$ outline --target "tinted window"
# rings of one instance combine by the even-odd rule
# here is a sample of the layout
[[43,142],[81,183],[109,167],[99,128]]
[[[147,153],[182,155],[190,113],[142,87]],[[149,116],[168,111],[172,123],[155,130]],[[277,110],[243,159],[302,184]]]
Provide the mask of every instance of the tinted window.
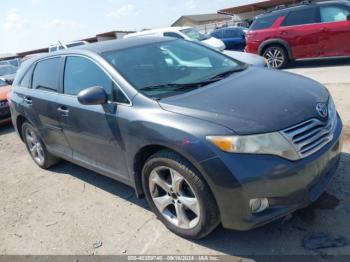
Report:
[[207,81],[216,75],[232,70],[242,70],[245,68],[242,64],[211,49],[198,44],[181,40],[171,40],[126,49],[113,51],[102,54],[117,70],[127,80],[137,89],[150,97],[161,97],[173,95],[179,92],[186,92],[191,90],[191,88],[176,89],[174,86],[189,85],[203,81]]
[[40,62],[38,62],[35,68],[33,76],[32,87],[35,89],[39,89],[47,91],[56,91],[58,90],[59,80],[59,70],[60,58],[52,58],[50,59],[44,60]]
[[279,16],[277,15],[272,15],[270,16],[269,16],[258,18],[255,20],[251,26],[250,30],[256,30],[270,28],[275,22]]
[[166,37],[172,37],[182,39],[184,39],[182,36],[176,33],[172,32],[165,32],[164,35]]
[[112,101],[123,102],[128,102],[127,98],[123,94],[114,84],[110,77],[97,65],[92,61],[88,59],[81,57],[68,57],[66,63],[65,67],[64,80],[64,94],[77,95],[81,91],[87,88],[95,86],[100,86],[104,88],[108,96],[108,100]]
[[337,6],[326,6],[324,7],[320,7],[320,12],[321,22],[327,22],[342,21],[346,21],[347,19],[347,17],[350,13],[350,8],[348,8]]
[[21,81],[19,85],[22,87],[30,88],[30,84],[32,76],[32,68],[30,68],[25,74]]
[[0,86],[6,86],[8,84],[6,82],[0,79]]
[[292,26],[297,25],[310,24],[318,22],[316,19],[315,14],[315,9],[313,8],[306,8],[298,10],[294,11],[291,11],[287,16],[285,20],[282,25],[285,26]]
[[241,37],[243,36],[243,32],[237,29],[228,29],[224,30],[224,38],[234,38]]

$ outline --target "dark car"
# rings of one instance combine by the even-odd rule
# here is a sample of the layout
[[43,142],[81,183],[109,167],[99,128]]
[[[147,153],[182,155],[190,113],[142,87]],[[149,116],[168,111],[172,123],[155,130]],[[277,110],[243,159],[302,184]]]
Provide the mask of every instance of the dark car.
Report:
[[213,231],[220,222],[226,228],[245,230],[262,225],[305,206],[318,198],[324,190],[338,165],[342,143],[342,125],[329,92],[319,83],[297,75],[268,69],[248,66],[212,49],[196,43],[172,38],[145,37],[102,42],[34,58],[23,64],[15,80],[10,98],[10,105],[13,124],[36,164],[47,169],[62,158],[122,182],[134,188],[138,196],[145,195],[151,208],[163,223],[173,232],[187,238],[201,238]]
[[8,82],[12,83],[15,77],[17,71],[17,67],[14,66],[10,64],[5,65],[4,63],[4,65],[0,65],[0,79],[4,80]]
[[313,4],[304,4],[297,6],[274,11],[258,16],[253,23],[247,35],[247,41],[246,52],[263,55],[274,68],[281,68],[287,65],[291,61],[305,59],[350,56],[350,17],[350,1],[327,1]]
[[8,85],[8,83],[1,79],[0,80],[0,126],[6,124],[10,123],[11,121],[10,111],[8,101],[8,95],[11,89],[10,85]]
[[247,28],[237,27],[226,27],[218,29],[217,29],[212,32],[211,35],[212,36],[221,40],[224,42],[227,50],[242,51],[244,51],[246,43],[245,36],[245,32],[243,31]]

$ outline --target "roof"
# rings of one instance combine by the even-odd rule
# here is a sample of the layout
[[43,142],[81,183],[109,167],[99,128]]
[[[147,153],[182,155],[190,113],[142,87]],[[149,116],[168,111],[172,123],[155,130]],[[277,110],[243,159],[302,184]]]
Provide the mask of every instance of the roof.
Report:
[[[257,1],[254,3],[229,8],[220,10],[218,12],[234,14],[238,14],[256,11],[259,10],[266,10],[277,7],[283,5],[287,5],[285,6],[298,4],[302,1],[294,0],[270,0],[268,1]],[[349,3],[349,1],[340,0],[336,1],[317,0],[315,3],[316,4],[330,3],[334,2],[341,3]]]
[[238,6],[220,10],[218,12],[228,13],[233,14],[237,14],[250,12],[260,10],[265,10],[281,5],[286,5],[298,3],[301,1],[293,0],[270,0],[268,1],[257,1],[254,3]]
[[213,21],[220,21],[229,20],[233,18],[229,15],[220,14],[216,13],[211,13],[209,14],[204,14],[192,15],[188,15],[182,16],[173,23],[173,25],[177,25],[176,24],[180,19],[185,18],[193,21],[198,23],[202,22]]
[[119,39],[100,42],[92,43],[94,44],[83,45],[67,49],[60,50],[53,53],[46,53],[42,55],[39,55],[33,59],[38,60],[50,56],[64,54],[80,53],[84,53],[84,50],[90,51],[99,54],[112,51],[117,51],[129,48],[137,47],[147,45],[147,44],[158,43],[174,40],[173,38],[161,37],[144,37],[140,38]]
[[141,36],[154,34],[166,32],[177,32],[183,29],[191,28],[189,27],[166,27],[164,28],[160,28],[156,29],[146,30],[139,32],[126,35],[124,38],[131,38],[137,36]]

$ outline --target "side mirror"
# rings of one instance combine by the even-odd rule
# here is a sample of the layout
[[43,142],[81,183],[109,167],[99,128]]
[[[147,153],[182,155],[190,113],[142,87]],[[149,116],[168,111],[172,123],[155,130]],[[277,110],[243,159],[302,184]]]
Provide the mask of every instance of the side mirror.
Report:
[[105,91],[102,87],[98,86],[94,86],[83,90],[79,92],[77,98],[80,103],[84,105],[98,105],[105,104],[107,101],[107,95]]
[[347,15],[347,20],[350,21],[350,14]]

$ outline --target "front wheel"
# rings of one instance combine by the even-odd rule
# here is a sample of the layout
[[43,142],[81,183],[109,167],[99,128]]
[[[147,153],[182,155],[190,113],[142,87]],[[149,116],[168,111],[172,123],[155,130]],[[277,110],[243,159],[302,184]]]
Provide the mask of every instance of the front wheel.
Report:
[[176,234],[186,238],[195,239],[203,238],[214,230],[220,222],[219,217],[219,212],[215,201],[207,185],[203,179],[190,163],[177,154],[170,151],[165,150],[157,153],[150,158],[146,163],[143,169],[143,184],[145,195],[150,206],[159,219],[164,223],[167,228]]
[[277,69],[280,69],[286,66],[288,62],[288,58],[285,49],[279,46],[273,46],[268,48],[264,51],[263,56],[267,61],[270,66]]

